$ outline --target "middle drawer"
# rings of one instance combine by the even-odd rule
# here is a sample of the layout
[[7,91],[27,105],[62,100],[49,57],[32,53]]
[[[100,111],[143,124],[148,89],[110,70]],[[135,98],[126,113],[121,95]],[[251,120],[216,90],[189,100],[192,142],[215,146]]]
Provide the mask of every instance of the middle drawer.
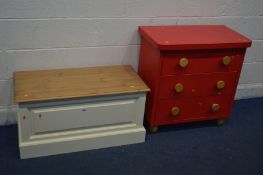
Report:
[[234,89],[237,82],[237,72],[219,72],[221,73],[198,74],[188,74],[177,76],[165,76],[161,77],[159,89],[159,98],[161,99],[180,98],[186,97],[209,96],[219,96],[225,94],[230,94],[234,92],[235,92]]

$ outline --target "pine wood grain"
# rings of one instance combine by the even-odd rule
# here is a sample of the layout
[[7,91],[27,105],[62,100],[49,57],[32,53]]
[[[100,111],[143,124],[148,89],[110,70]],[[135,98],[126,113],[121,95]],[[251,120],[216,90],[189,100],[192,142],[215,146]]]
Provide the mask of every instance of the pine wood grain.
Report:
[[66,99],[82,97],[86,97],[106,95],[123,94],[127,93],[146,92],[150,90],[133,69],[128,65],[124,65],[120,66],[109,66],[101,67],[79,68],[54,69],[52,70],[25,71],[15,72],[14,75],[14,96],[17,103],[25,102],[29,102],[51,100]]

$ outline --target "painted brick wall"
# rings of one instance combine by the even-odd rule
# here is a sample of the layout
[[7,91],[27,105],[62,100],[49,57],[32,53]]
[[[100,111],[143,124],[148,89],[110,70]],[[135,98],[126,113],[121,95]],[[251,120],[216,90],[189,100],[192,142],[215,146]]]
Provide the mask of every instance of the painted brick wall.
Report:
[[108,65],[117,64],[130,64],[137,70],[140,40],[137,30],[137,25],[148,25],[171,24],[175,25],[188,24],[224,24],[247,36],[253,40],[253,47],[248,50],[236,98],[248,98],[252,97],[263,96],[263,0],[188,0],[188,1],[176,0],[99,0],[0,0],[0,125],[15,123],[15,114],[17,107],[14,103],[12,89],[12,75],[13,71],[56,68],[87,66]]

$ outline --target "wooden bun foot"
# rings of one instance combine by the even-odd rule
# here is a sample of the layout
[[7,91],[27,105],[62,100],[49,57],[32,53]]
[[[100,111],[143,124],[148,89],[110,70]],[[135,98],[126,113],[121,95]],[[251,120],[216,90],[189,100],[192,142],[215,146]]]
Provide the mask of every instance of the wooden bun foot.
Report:
[[158,126],[151,126],[150,128],[149,126],[149,131],[152,133],[154,133],[158,131]]
[[224,125],[225,121],[224,119],[217,119],[216,123],[217,123],[218,126],[220,126]]

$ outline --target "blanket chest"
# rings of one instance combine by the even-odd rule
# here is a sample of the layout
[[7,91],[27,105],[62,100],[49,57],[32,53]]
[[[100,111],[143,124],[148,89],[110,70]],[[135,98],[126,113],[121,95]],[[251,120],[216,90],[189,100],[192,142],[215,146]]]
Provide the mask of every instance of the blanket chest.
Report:
[[103,67],[81,68],[31,71],[14,72],[14,86],[15,100],[18,104],[18,126],[20,157],[27,158],[72,152],[113,146],[144,142],[145,138],[145,130],[143,126],[143,121],[145,101],[145,93],[150,90],[130,66],[126,65],[122,66],[109,66]]

